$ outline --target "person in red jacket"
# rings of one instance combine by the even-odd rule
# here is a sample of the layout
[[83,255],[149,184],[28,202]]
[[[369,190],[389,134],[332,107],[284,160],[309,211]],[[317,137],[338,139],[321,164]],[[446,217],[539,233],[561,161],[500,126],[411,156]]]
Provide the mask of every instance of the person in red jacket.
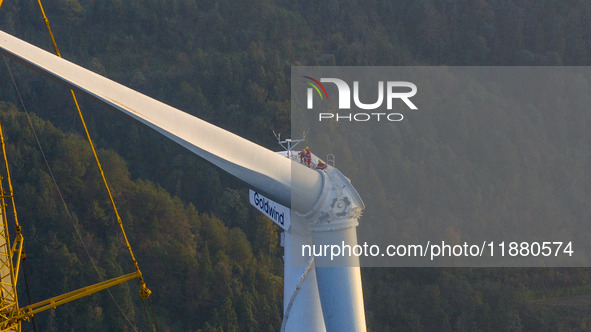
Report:
[[306,146],[305,153],[305,163],[309,168],[311,164],[312,154],[311,156],[311,151],[308,146],[307,148]]
[[305,164],[306,152],[305,148],[304,150],[302,150],[298,153],[299,159],[300,157],[300,162],[303,164]]
[[319,159],[317,164],[316,169],[321,170],[325,170],[327,168],[327,164],[326,164],[321,160]]

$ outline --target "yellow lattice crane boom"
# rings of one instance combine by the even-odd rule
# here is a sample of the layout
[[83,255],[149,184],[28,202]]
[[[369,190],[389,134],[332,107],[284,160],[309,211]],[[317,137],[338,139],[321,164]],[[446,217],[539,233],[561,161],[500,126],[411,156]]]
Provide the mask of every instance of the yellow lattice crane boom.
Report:
[[[54,309],[58,306],[81,298],[137,278],[140,280],[140,296],[145,300],[149,298],[151,292],[146,286],[126,235],[110,191],[107,184],[101,167],[89,134],[87,133],[90,144],[117,216],[117,221],[120,227],[135,268],[134,272],[60,295],[40,302],[23,307],[19,307],[17,289],[17,283],[19,274],[20,264],[25,258],[23,247],[23,237],[19,223],[16,208],[2,129],[0,123],[0,140],[3,156],[6,179],[0,175],[0,299],[0,332],[9,331],[21,331],[21,322],[28,320],[36,314],[45,310]],[[10,241],[9,220],[5,203],[6,198],[10,198],[15,232],[14,243]],[[59,53],[42,7],[39,0],[39,5],[48,28],[57,53]],[[84,120],[80,111],[73,90],[72,95],[85,128]],[[8,183],[8,193],[4,191],[3,180]]]
[[[0,228],[0,332],[9,331],[21,331],[21,322],[28,319],[38,313],[75,300],[84,297],[89,296],[97,292],[123,283],[136,278],[142,278],[138,271],[89,286],[24,307],[19,307],[17,292],[17,285],[20,263],[25,257],[23,250],[23,240],[16,210],[6,153],[4,138],[0,123],[0,142],[2,149],[6,178],[0,177],[0,218],[2,224]],[[9,219],[6,208],[6,198],[11,198],[15,231],[15,240],[11,244],[9,228]],[[3,181],[8,183],[8,193],[4,191]]]
[[[4,190],[2,183],[4,179],[0,176],[0,210],[2,226],[0,228],[0,321],[0,331],[20,331],[20,321],[13,320],[12,318],[19,315],[19,309],[17,291],[17,281],[20,264],[23,257],[23,238],[21,234],[15,207],[12,187],[5,149],[4,139],[1,126],[0,127],[0,142],[4,159],[6,174],[9,187],[9,195],[7,196]],[[10,198],[13,204],[14,218],[16,234],[14,243],[11,245],[9,233],[8,217],[6,210],[5,198]]]

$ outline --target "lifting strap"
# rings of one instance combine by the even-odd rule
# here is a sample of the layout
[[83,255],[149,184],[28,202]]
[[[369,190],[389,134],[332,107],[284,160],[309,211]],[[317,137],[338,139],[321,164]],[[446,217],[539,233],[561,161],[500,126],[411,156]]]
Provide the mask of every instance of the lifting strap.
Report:
[[297,285],[294,291],[291,296],[285,311],[280,331],[283,332],[286,330],[288,320],[293,304],[300,289],[307,275],[311,269],[314,261],[314,257],[313,256],[309,259],[308,264]]

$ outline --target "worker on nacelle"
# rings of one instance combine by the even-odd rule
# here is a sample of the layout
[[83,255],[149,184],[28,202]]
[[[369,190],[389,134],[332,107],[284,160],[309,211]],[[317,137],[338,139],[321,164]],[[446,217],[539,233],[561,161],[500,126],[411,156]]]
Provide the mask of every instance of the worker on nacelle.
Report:
[[327,164],[325,163],[320,159],[319,159],[317,164],[316,167],[317,170],[325,170],[327,168]]

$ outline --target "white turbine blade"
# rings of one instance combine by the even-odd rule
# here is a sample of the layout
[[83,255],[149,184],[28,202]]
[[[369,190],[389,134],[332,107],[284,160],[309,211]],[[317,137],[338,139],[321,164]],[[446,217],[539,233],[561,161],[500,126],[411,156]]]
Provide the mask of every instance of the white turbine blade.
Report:
[[[325,170],[325,185],[326,189],[318,203],[318,207],[306,216],[311,236],[311,244],[317,249],[305,251],[302,246],[300,254],[304,257],[311,255],[315,256],[315,268],[318,290],[325,326],[327,332],[340,331],[363,332],[367,330],[366,325],[361,277],[358,252],[358,243],[356,229],[359,223],[359,218],[365,205],[349,179],[342,174],[337,168]],[[319,255],[313,251],[320,248],[320,254],[324,250],[325,254]]]
[[[290,206],[293,194],[302,205],[294,208],[304,213],[313,207],[322,190],[322,182],[319,173],[238,136],[124,86],[25,42],[0,30],[0,52],[5,54],[72,87],[80,90],[125,113],[154,129],[227,172],[265,193],[283,205]],[[296,173],[302,191],[291,193],[291,179],[292,167]]]
[[[325,256],[316,257],[316,276],[319,294],[325,325],[328,332],[338,331],[363,332],[367,331],[365,316],[361,277],[359,265],[359,257],[345,255],[339,263],[338,267],[331,266],[330,258]],[[312,232],[313,243],[317,246],[321,246],[335,244],[353,247],[358,244],[357,239],[356,226],[341,230]]]
[[[292,225],[297,225],[284,233],[284,251],[284,314],[282,327],[282,331],[291,332],[307,331],[312,332],[326,332],[325,324],[322,312],[322,308],[319,295],[315,268],[313,261],[310,272],[305,275],[303,282],[301,279],[304,275],[307,267],[293,264],[292,249],[303,245],[312,243],[311,235],[309,231],[294,231],[294,229],[306,222],[303,218],[294,214],[292,221]],[[301,281],[299,291],[297,288]],[[291,310],[289,307],[291,303]]]

